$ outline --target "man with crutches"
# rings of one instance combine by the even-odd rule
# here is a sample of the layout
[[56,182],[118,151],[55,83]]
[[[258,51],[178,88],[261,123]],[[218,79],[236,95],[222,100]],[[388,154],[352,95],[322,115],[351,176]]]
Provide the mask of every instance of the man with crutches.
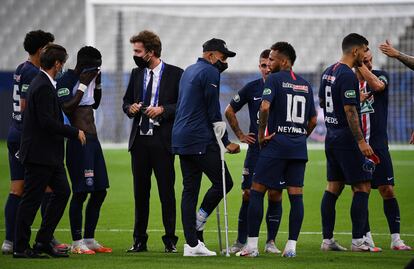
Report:
[[[208,217],[219,204],[225,192],[229,192],[233,184],[230,174],[220,154],[225,150],[230,153],[238,153],[240,149],[239,145],[230,142],[222,122],[219,99],[219,93],[220,73],[227,69],[227,58],[236,56],[234,52],[228,50],[226,44],[223,40],[213,38],[203,44],[203,56],[185,70],[180,81],[179,94],[176,111],[176,115],[172,133],[172,147],[175,154],[179,155],[183,179],[183,189],[181,207],[183,228],[186,241],[184,245],[184,256],[215,256],[216,253],[207,249],[203,242],[203,230]],[[196,212],[199,191],[201,184],[202,173],[206,174],[212,185],[205,195],[198,211]],[[216,140],[215,128],[224,146],[222,150]]]

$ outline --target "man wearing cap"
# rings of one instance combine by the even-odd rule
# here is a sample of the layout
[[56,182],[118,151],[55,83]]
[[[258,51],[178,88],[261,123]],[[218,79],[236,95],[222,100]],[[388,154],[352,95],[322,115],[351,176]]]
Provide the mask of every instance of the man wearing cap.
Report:
[[[223,197],[222,173],[221,166],[220,149],[215,137],[213,127],[215,123],[222,121],[219,99],[220,73],[227,69],[227,57],[233,57],[237,54],[229,50],[223,40],[214,38],[203,43],[203,56],[185,70],[180,81],[176,114],[172,134],[172,148],[174,153],[179,155],[183,179],[183,189],[181,207],[183,228],[186,241],[184,245],[184,256],[216,256],[215,252],[208,250],[203,243],[203,230],[208,217],[217,206]],[[201,182],[202,173],[206,174],[212,185],[205,195],[198,211],[196,209]],[[238,144],[230,143],[226,132],[222,140],[224,145],[229,153],[237,153],[241,150]],[[232,188],[233,184],[229,171],[225,165],[225,180],[227,193]]]

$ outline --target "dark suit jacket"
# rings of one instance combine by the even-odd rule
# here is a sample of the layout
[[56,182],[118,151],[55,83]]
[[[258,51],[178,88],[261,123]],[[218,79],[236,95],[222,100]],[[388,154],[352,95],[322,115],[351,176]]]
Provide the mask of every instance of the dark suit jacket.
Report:
[[[183,71],[181,68],[164,63],[165,66],[162,74],[160,84],[158,105],[164,107],[164,111],[159,118],[160,125],[159,129],[161,133],[164,146],[171,152],[171,140],[172,126],[173,126],[178,96],[179,82]],[[130,106],[134,103],[143,102],[142,98],[143,92],[143,82],[145,69],[135,68],[132,71],[129,82],[128,87],[123,99],[123,110],[130,118],[134,118],[130,136],[128,149],[131,150],[137,135],[139,135],[139,124],[141,116],[141,112],[139,112],[134,116],[128,113]]]
[[63,163],[64,155],[64,137],[76,139],[78,136],[78,129],[63,124],[63,116],[57,100],[56,91],[48,77],[45,73],[40,72],[32,81],[29,87],[26,110],[24,112],[23,127],[20,151],[20,159],[22,163],[30,163],[46,165],[59,165]]

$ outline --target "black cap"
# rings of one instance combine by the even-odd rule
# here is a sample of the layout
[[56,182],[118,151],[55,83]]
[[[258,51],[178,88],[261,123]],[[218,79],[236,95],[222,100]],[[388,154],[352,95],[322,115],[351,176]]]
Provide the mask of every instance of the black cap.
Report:
[[204,43],[203,46],[203,52],[210,51],[218,51],[222,53],[228,57],[233,57],[237,54],[236,53],[229,50],[228,49],[226,44],[224,40],[213,38]]

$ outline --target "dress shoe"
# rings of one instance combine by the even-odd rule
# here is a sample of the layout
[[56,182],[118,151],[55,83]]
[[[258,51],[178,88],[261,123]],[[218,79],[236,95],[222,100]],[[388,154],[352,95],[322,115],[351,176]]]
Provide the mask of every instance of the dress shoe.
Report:
[[131,248],[127,250],[128,253],[137,252],[143,252],[147,251],[147,247],[146,243],[139,242],[135,242]]
[[52,242],[46,243],[36,242],[33,247],[34,250],[40,253],[44,253],[47,254],[52,257],[57,258],[65,258],[70,256],[65,252],[58,249],[53,246]]
[[28,248],[22,252],[14,252],[13,254],[13,258],[20,258],[37,259],[42,259],[49,258],[48,256],[44,255],[42,255],[36,251],[30,248]]
[[175,244],[171,243],[170,244],[166,244],[165,247],[165,252],[168,253],[177,253],[177,249]]

